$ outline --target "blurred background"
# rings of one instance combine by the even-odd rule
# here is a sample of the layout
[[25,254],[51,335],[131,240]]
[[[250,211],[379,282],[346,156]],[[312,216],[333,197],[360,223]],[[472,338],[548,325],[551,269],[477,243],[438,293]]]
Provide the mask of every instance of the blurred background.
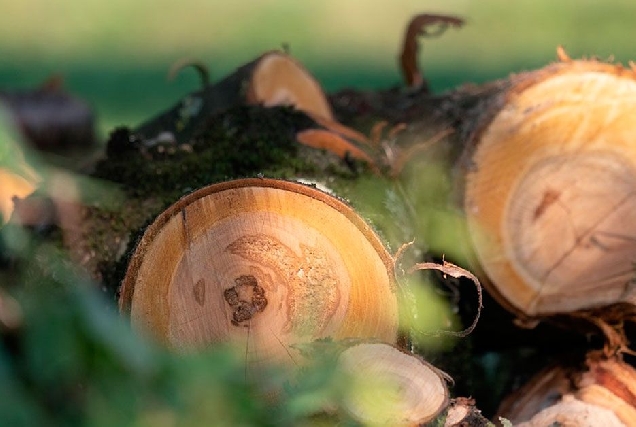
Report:
[[412,15],[423,12],[457,14],[468,22],[461,30],[450,29],[440,39],[424,39],[421,64],[435,91],[445,90],[465,82],[481,82],[506,76],[510,73],[541,66],[555,59],[555,47],[561,43],[572,57],[591,56],[623,62],[636,58],[633,48],[635,4],[633,0],[375,0],[324,0],[320,1],[260,0],[233,2],[217,0],[183,0],[178,2],[161,0],[62,0],[55,2],[43,0],[0,1],[0,91],[34,87],[53,74],[62,75],[70,91],[90,102],[97,112],[99,129],[102,136],[118,124],[134,125],[171,105],[185,93],[198,88],[199,80],[193,70],[185,70],[172,82],[166,77],[171,64],[182,58],[198,58],[209,66],[212,80],[216,80],[265,51],[285,45],[331,91],[346,87],[362,88],[385,88],[402,82],[396,62],[405,25]]

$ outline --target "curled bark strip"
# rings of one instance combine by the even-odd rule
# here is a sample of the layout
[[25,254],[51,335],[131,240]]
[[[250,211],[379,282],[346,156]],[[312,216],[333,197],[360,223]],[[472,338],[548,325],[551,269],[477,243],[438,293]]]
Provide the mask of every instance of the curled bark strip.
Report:
[[309,129],[299,132],[296,136],[298,141],[303,144],[314,148],[323,149],[333,152],[342,158],[349,156],[366,162],[373,167],[374,163],[372,158],[366,153],[338,134],[329,130],[317,129]]
[[557,48],[557,56],[560,62],[571,62],[572,60],[567,53],[564,48],[560,45]]
[[[458,17],[445,15],[421,14],[412,18],[405,33],[402,52],[400,58],[401,69],[406,83],[409,87],[414,88],[423,87],[428,92],[428,86],[422,76],[417,64],[418,44],[418,36],[432,37],[441,35],[449,26],[459,27],[464,24],[464,20]],[[435,24],[441,24],[437,31],[432,32],[428,31],[427,27]]]
[[356,130],[342,124],[332,119],[327,118],[319,115],[310,111],[306,111],[307,115],[318,124],[332,131],[341,135],[346,138],[359,143],[363,144],[367,146],[371,144],[369,140],[365,135],[361,133]]
[[173,80],[179,73],[183,69],[187,67],[192,67],[196,70],[199,75],[201,82],[201,89],[205,89],[210,83],[210,79],[208,67],[203,63],[199,60],[190,58],[185,58],[175,61],[170,68],[168,75],[168,80]]
[[432,263],[434,262],[417,263],[409,269],[408,273],[411,274],[417,270],[438,270],[445,274],[458,279],[462,277],[468,278],[475,284],[478,295],[478,310],[474,320],[470,326],[459,332],[449,331],[440,331],[453,336],[464,337],[470,334],[476,326],[480,316],[481,310],[483,308],[482,299],[482,288],[478,278],[468,271],[458,266],[443,260],[443,264]]

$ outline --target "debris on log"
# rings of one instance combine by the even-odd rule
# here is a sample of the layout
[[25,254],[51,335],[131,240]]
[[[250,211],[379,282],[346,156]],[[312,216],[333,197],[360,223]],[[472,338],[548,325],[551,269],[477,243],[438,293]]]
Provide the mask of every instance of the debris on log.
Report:
[[536,415],[531,420],[517,424],[513,424],[519,427],[535,427],[558,426],[589,427],[596,427],[600,426],[613,427],[626,427],[613,412],[595,405],[583,402],[570,395],[568,395],[556,404],[545,409]]
[[346,396],[342,405],[349,415],[365,425],[415,426],[429,422],[438,416],[448,405],[448,390],[446,384],[448,377],[440,371],[417,356],[406,353],[391,345],[382,343],[362,343],[351,346],[342,352],[338,359],[338,369],[353,379],[352,391]]
[[272,361],[298,363],[296,344],[328,337],[339,339],[353,337],[378,339],[392,344],[398,340],[398,313],[393,260],[371,228],[345,203],[313,187],[287,181],[256,178],[214,184],[196,191],[184,197],[165,211],[147,228],[132,257],[121,288],[120,309],[129,314],[134,326],[172,348],[187,351],[222,342],[231,342],[243,348],[250,363]]

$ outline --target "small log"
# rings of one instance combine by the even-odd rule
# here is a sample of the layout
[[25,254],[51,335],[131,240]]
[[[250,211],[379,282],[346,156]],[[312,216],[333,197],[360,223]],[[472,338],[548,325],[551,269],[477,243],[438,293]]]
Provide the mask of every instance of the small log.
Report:
[[402,351],[391,345],[380,343],[362,343],[351,346],[341,353],[338,359],[338,368],[353,379],[353,387],[342,403],[344,408],[354,419],[367,425],[395,425],[414,426],[426,423],[437,417],[448,405],[448,392],[444,375],[438,370],[417,356]]
[[129,313],[133,325],[171,347],[183,351],[199,349],[215,343],[230,342],[242,347],[250,363],[269,361],[298,363],[299,359],[296,344],[327,337],[338,339],[352,337],[373,338],[391,343],[397,341],[398,317],[393,260],[371,228],[345,203],[312,187],[288,181],[255,178],[230,181],[205,187],[184,197],[161,214],[146,230],[131,259],[122,285],[119,303],[122,312]]
[[511,86],[490,101],[491,107],[474,126],[473,136],[464,153],[465,180],[463,184],[464,206],[470,238],[474,247],[477,264],[489,279],[485,284],[500,302],[522,318],[533,318],[609,305],[620,302],[636,303],[636,292],[631,284],[634,276],[633,262],[636,249],[636,156],[632,136],[636,129],[636,73],[620,66],[592,61],[567,61],[510,79]]
[[178,143],[186,143],[195,132],[206,120],[209,116],[222,110],[239,105],[292,106],[299,110],[333,121],[334,120],[329,103],[320,85],[304,67],[290,56],[280,51],[271,51],[242,66],[221,81],[189,94],[172,107],[137,127],[134,132],[149,140],[169,132]]

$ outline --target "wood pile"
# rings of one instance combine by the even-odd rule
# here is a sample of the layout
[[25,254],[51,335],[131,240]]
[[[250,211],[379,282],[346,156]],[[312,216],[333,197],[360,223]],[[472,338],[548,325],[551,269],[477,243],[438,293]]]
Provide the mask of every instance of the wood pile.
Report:
[[[481,284],[510,317],[495,326],[531,328],[544,323],[565,334],[597,337],[597,345],[575,350],[579,363],[552,363],[502,401],[494,421],[502,417],[518,425],[636,425],[636,372],[625,356],[630,354],[628,325],[635,318],[636,200],[636,71],[631,67],[591,60],[572,60],[559,48],[557,63],[479,86],[467,85],[441,95],[432,95],[417,66],[417,34],[431,35],[431,25],[461,26],[461,18],[420,14],[408,25],[400,61],[408,88],[357,94],[345,91],[327,96],[309,72],[286,52],[268,52],[217,83],[208,84],[119,139],[111,137],[104,162],[114,162],[118,152],[132,150],[152,163],[159,152],[191,152],[219,115],[236,108],[286,108],[303,117],[289,127],[289,139],[302,148],[296,155],[325,151],[330,157],[315,162],[313,185],[295,182],[304,176],[253,176],[207,182],[166,206],[153,205],[152,220],[129,256],[119,292],[119,305],[134,327],[178,352],[195,351],[224,342],[240,346],[251,369],[272,362],[298,367],[308,362],[299,347],[328,338],[340,347],[337,364],[344,374],[377,390],[386,404],[375,404],[376,395],[354,394],[342,404],[349,416],[364,424],[419,425],[435,420],[449,425],[486,425],[478,410],[481,401],[453,395],[449,376],[424,360],[411,335],[411,324],[420,317],[405,278],[425,270],[440,281],[473,281],[480,292],[470,297],[474,322],[461,335],[480,334]],[[435,248],[424,224],[430,212],[420,210],[420,199],[431,195],[423,176],[441,166],[448,177],[445,208],[458,218],[452,236],[460,236],[448,253]],[[379,191],[375,195],[388,212],[406,212],[385,219],[404,233],[394,233],[379,222],[351,188],[364,179]],[[24,183],[13,178],[14,196],[25,197]],[[134,196],[129,203],[152,204],[157,198]],[[345,179],[332,172],[336,164],[352,173]],[[451,252],[455,257],[465,270],[444,259]],[[6,216],[12,211],[2,204]]]

